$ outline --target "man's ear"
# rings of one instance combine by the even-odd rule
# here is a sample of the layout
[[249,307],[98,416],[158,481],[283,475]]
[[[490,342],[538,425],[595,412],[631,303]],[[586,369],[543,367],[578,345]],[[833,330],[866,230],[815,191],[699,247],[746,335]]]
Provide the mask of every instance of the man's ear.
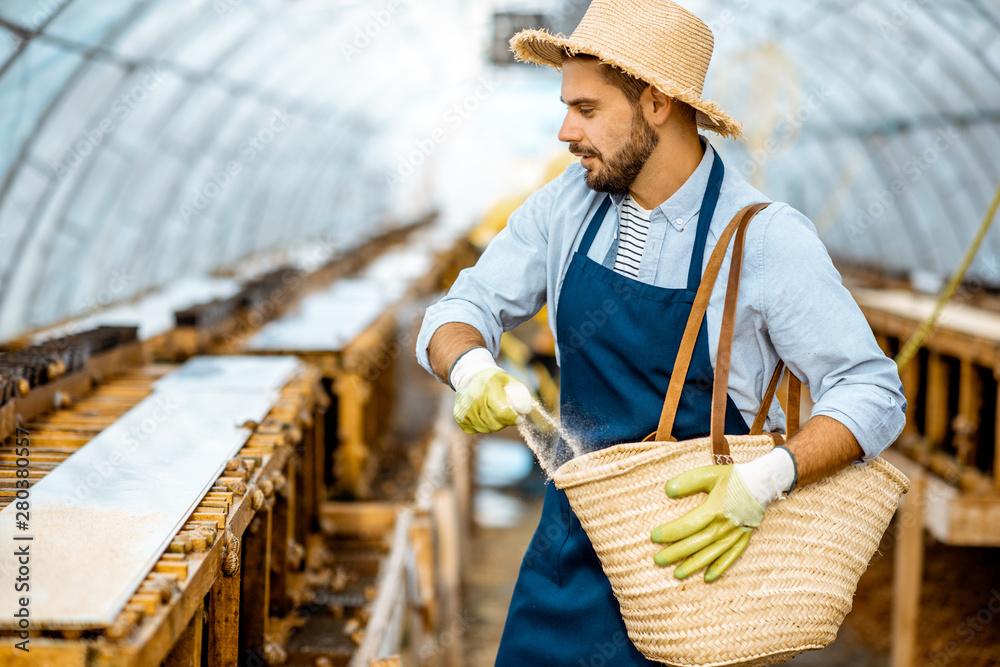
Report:
[[673,98],[666,95],[654,86],[650,85],[642,94],[644,104],[643,105],[647,112],[647,121],[654,126],[660,126],[664,124],[670,116],[675,107]]

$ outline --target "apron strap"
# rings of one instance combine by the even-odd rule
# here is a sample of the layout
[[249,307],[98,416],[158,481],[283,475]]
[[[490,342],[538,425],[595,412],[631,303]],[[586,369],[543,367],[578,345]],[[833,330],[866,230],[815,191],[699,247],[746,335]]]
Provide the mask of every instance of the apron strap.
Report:
[[[713,392],[712,430],[713,448],[717,461],[726,461],[729,456],[729,448],[724,436],[724,422],[735,317],[735,309],[741,270],[746,227],[755,215],[769,204],[763,203],[749,206],[739,212],[719,237],[698,289],[675,362],[655,439],[659,441],[674,441],[671,431],[698,334],[705,315],[713,287],[724,260],[729,241],[737,234],[731,265],[718,352],[716,358],[715,381]],[[774,372],[755,419],[751,434],[759,434],[782,373],[783,365],[780,361]],[[789,376],[789,404],[787,433],[790,437],[798,428],[798,400],[801,383],[793,374]]]
[[600,206],[588,226],[577,250],[581,254],[586,256],[599,229],[605,217],[611,202],[611,196],[605,196]]
[[703,198],[699,215],[695,241],[689,268],[687,290],[692,291],[698,290],[702,273],[702,266],[707,239],[718,200],[724,176],[724,165],[720,155],[716,152],[714,156],[707,187]]

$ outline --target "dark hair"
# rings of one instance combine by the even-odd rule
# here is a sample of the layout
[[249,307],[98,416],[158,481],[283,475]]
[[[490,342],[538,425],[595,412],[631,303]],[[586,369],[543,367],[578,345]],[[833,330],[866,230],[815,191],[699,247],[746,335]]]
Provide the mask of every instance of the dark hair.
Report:
[[[620,89],[633,107],[637,107],[642,94],[650,84],[628,73],[616,66],[600,60],[602,74],[606,81]],[[696,110],[689,105],[673,97],[676,109],[680,118],[692,124],[696,124]],[[599,57],[588,54],[580,53],[568,57],[575,59],[590,61],[599,61]]]

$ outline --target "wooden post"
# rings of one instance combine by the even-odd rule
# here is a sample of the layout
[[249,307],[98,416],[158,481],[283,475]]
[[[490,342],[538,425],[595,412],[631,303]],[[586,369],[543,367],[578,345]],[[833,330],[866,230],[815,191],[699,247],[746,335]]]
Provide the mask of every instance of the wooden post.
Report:
[[268,614],[270,593],[271,508],[269,501],[258,511],[245,532],[242,550],[242,570],[240,610],[239,662],[259,660],[263,661],[265,640],[269,618]]
[[241,571],[230,577],[219,576],[213,586],[210,596],[208,642],[208,667],[227,667],[238,663],[239,637],[239,618]]
[[885,334],[877,333],[876,332],[875,337],[876,341],[879,347],[887,357],[890,353],[889,341],[888,338]]
[[365,440],[365,412],[371,395],[371,386],[359,376],[351,374],[345,374],[336,379],[336,389],[338,394],[339,418],[339,444],[334,454],[335,476],[340,493],[360,498],[366,492],[362,487],[362,473],[369,456],[368,444]]
[[970,359],[962,358],[960,368],[959,405],[958,416],[955,424],[957,453],[959,462],[966,465],[974,466],[976,462],[979,426],[979,414],[981,395],[979,377],[977,370]]
[[[409,529],[409,546],[411,550],[413,567],[412,574],[414,580],[408,587],[414,596],[410,603],[419,613],[410,614],[410,641],[419,656],[425,656],[424,646],[435,646],[439,620],[439,605],[436,592],[435,560],[433,526],[431,518],[427,513],[421,512],[414,516]],[[436,660],[432,662],[433,654],[421,659],[417,658],[416,665],[426,665],[437,664]]]
[[918,433],[917,423],[914,417],[916,412],[919,388],[921,356],[917,353],[903,369],[901,373],[901,380],[903,385],[905,398],[907,402],[907,413],[904,431],[908,433]]
[[439,567],[441,635],[439,639],[442,650],[441,664],[447,667],[459,667],[462,663],[462,636],[464,628],[460,616],[461,584],[461,563],[458,503],[454,488],[449,487],[438,490],[434,495],[433,513],[437,537],[438,552],[437,559]]
[[[270,515],[271,519],[270,534],[270,578],[269,611],[276,616],[283,616],[291,610],[291,602],[288,596],[288,545],[294,529],[292,497],[290,492],[287,498],[275,490],[272,500]],[[290,464],[287,470],[286,485],[292,485],[294,476]]]
[[326,439],[326,414],[316,414],[312,438],[313,444],[312,468],[307,468],[307,473],[311,472],[313,481],[312,503],[309,508],[310,520],[308,531],[312,532],[317,525],[321,504],[327,500],[327,493],[324,468]]
[[939,354],[931,352],[928,361],[927,386],[925,394],[926,398],[926,406],[925,437],[935,446],[939,447],[943,445],[948,429],[948,379],[946,363]]
[[163,663],[163,667],[200,667],[201,662],[203,627],[204,619],[203,608],[200,604],[195,610],[190,621],[170,651]]
[[[1000,384],[998,384],[997,393],[997,401],[995,422],[995,441],[994,468],[993,472],[994,480],[994,486],[997,491],[1000,491]],[[1000,370],[994,370],[994,375],[1000,382]]]
[[902,498],[899,515],[893,574],[893,600],[892,625],[891,667],[913,667],[919,613],[923,563],[923,534],[926,476],[922,471],[911,477],[910,491]]

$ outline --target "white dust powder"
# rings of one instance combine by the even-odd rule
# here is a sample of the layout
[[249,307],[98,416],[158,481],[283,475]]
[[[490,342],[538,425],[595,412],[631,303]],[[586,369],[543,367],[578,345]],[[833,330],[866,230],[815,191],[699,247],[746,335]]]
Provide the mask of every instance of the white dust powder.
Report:
[[[527,416],[520,416],[517,421],[517,427],[520,434],[536,457],[547,476],[550,480],[560,465],[566,461],[559,461],[559,438],[545,437],[533,428]],[[533,400],[534,409],[558,434],[568,447],[571,455],[570,459],[585,453],[583,447],[579,440],[570,434],[537,400]]]

